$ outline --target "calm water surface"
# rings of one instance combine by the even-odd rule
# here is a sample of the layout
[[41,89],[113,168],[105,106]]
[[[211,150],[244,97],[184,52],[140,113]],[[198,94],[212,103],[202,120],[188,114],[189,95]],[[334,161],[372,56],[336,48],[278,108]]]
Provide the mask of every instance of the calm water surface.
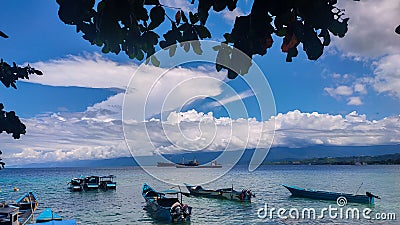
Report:
[[[315,189],[343,192],[355,193],[362,182],[363,184],[358,193],[369,191],[382,197],[372,208],[372,217],[376,213],[396,213],[396,217],[400,217],[400,166],[264,166],[253,172],[248,172],[246,167],[237,167],[222,177],[203,186],[209,188],[231,187],[232,182],[237,190],[245,188],[251,189],[256,195],[252,203],[243,203],[220,200],[190,197],[184,197],[184,201],[193,207],[193,211],[191,224],[335,224],[400,224],[400,218],[394,221],[381,221],[361,219],[330,219],[328,214],[322,219],[316,220],[298,219],[279,219],[276,215],[272,218],[260,219],[257,215],[257,210],[266,204],[270,207],[287,209],[294,208],[313,207],[318,211],[330,205],[337,207],[336,202],[318,201],[290,197],[290,193],[279,184],[286,184]],[[65,219],[76,219],[82,224],[162,224],[162,222],[153,220],[143,209],[144,201],[141,195],[141,185],[146,182],[157,190],[171,189],[172,185],[156,180],[138,167],[128,167],[124,168],[57,168],[35,169],[17,169],[7,168],[0,171],[0,201],[16,200],[25,191],[32,190],[36,192],[40,201],[37,213],[41,212],[44,208],[51,208]],[[67,182],[71,177],[83,175],[117,175],[117,191],[71,192],[67,189]],[[162,172],[168,174],[172,173],[176,180],[184,180],[190,183],[196,183],[197,179],[217,173],[217,169],[192,169],[158,168]],[[345,207],[355,207],[362,211],[368,205],[354,204],[349,204]],[[21,191],[13,193],[13,187],[18,187]]]

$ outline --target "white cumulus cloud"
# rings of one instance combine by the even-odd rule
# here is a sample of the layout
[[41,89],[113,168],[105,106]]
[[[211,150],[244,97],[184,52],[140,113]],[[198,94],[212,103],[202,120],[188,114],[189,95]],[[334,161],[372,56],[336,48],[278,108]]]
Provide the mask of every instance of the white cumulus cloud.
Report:
[[349,97],[348,100],[347,105],[353,105],[358,106],[363,104],[363,103],[360,97],[356,96],[352,97]]
[[[386,56],[375,63],[375,68],[374,72],[375,76],[369,80],[373,88],[379,93],[386,92],[400,99],[400,54],[396,54],[392,55]],[[400,37],[398,42],[400,44]]]
[[[394,0],[383,0],[379,1],[369,0],[361,1],[338,1],[339,8],[345,9],[346,17],[350,17],[348,31],[344,38],[334,38],[332,43],[339,51],[343,55],[356,60],[363,60],[367,63],[373,65],[373,73],[368,77],[366,77],[367,85],[372,87],[372,89],[379,93],[386,93],[397,98],[400,98],[400,64],[398,63],[400,59],[400,36],[394,32],[395,28],[400,24],[400,1]],[[364,89],[360,89],[360,94],[366,93]]]
[[340,96],[348,96],[353,94],[353,89],[351,87],[343,85],[342,85],[335,88],[324,88],[324,89],[329,95],[333,97]]
[[[365,115],[359,115],[355,111],[345,116],[339,115],[322,114],[317,112],[309,113],[301,112],[297,110],[279,114],[266,121],[242,118],[237,119],[225,118],[217,118],[211,113],[204,113],[192,110],[185,112],[171,112],[165,121],[154,119],[143,121],[126,121],[125,129],[131,149],[135,155],[151,155],[155,152],[164,153],[177,153],[186,150],[199,150],[218,151],[226,149],[231,150],[256,147],[263,148],[268,148],[272,138],[274,127],[276,127],[273,146],[303,147],[313,145],[361,146],[368,145],[400,144],[400,115],[384,118],[380,120],[368,120]],[[98,119],[98,115],[104,116],[108,111],[94,113],[97,107],[91,107],[84,113],[64,113],[52,114],[24,120],[28,128],[28,132],[18,140],[12,140],[6,135],[0,135],[0,140],[5,151],[3,157],[9,165],[62,160],[93,159],[110,158],[130,155],[124,140],[122,128],[122,121],[117,119]]]
[[388,54],[400,53],[399,40],[400,42],[400,36],[394,32],[395,28],[399,25],[400,17],[400,1],[394,0],[382,0],[378,1],[372,0],[364,0],[362,1],[338,1],[339,8],[345,9],[345,15],[350,18],[348,30],[344,38],[334,38],[333,41],[334,45],[338,47],[341,52],[348,56],[361,57],[361,58],[370,57],[376,57]]

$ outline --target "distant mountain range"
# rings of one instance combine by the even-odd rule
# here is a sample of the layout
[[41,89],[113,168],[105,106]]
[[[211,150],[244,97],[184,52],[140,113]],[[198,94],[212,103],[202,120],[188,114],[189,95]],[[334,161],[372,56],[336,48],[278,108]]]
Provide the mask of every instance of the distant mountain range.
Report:
[[374,156],[362,156],[340,157],[330,157],[318,158],[306,159],[295,161],[285,161],[271,162],[267,162],[267,164],[274,165],[400,165],[400,152],[395,154],[389,154]]
[[[377,146],[314,146],[303,148],[299,148],[277,147],[271,148],[266,159],[265,158],[264,163],[283,161],[292,161],[316,158],[333,157],[369,156],[376,156],[380,155],[400,153],[400,145],[381,145]],[[131,157],[121,157],[119,158],[92,160],[61,161],[40,163],[36,163],[14,166],[11,165],[7,167],[32,168],[55,167],[113,167],[138,166],[137,162]],[[180,163],[183,157],[187,161],[196,158],[201,163],[210,162],[218,157],[222,152],[210,152],[202,151],[200,152],[194,152],[179,154],[171,154],[163,155],[169,160],[176,163]],[[254,149],[247,149],[244,153],[239,161],[238,165],[248,164],[250,162]],[[157,164],[154,158],[150,156],[142,156],[140,160],[144,166],[153,166]],[[231,164],[232,162],[217,161],[222,164]]]

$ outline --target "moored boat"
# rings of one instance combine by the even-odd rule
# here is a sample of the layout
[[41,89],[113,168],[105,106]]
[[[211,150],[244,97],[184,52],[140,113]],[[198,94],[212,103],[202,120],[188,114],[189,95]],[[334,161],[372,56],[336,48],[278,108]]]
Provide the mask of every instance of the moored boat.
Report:
[[19,210],[26,210],[31,209],[36,210],[38,206],[38,199],[36,195],[33,191],[29,191],[16,200],[14,204],[13,202],[13,205],[19,207]]
[[72,191],[82,191],[83,189],[83,178],[72,178],[71,181],[68,182],[68,188]]
[[209,189],[204,189],[203,187],[199,186],[195,186],[188,184],[184,183],[186,187],[190,193],[190,195],[202,197],[213,198],[222,199],[235,200],[243,202],[251,202],[251,198],[255,196],[251,191],[251,190],[244,189],[241,191],[237,191],[233,189],[233,187],[229,188],[217,189],[213,190]]
[[34,225],[75,225],[77,224],[76,220],[63,220],[61,216],[60,216],[51,209],[49,208],[44,209],[39,215],[36,220],[36,224],[35,222]]
[[18,220],[21,225],[23,225],[29,223],[32,218],[34,213],[36,210],[38,206],[38,199],[36,195],[35,195],[33,191],[29,191],[16,200],[12,205],[19,208],[19,213]]
[[99,180],[100,180],[99,176],[88,176],[84,178],[82,184],[84,190],[89,191],[94,190],[98,190],[99,188]]
[[115,176],[114,175],[110,175],[108,176],[104,176],[100,177],[99,184],[100,182],[100,188],[104,190],[110,190],[108,189],[115,190],[116,188],[116,184],[117,184],[114,180]]
[[[158,192],[145,183],[144,182],[142,189],[142,195],[146,201],[146,205],[145,209],[149,212],[151,216],[159,220],[163,220],[171,222],[183,222],[190,221],[190,219],[192,208],[186,204],[182,204],[182,192],[178,191],[171,190],[163,192]],[[176,195],[176,197],[166,197],[166,194]],[[180,201],[179,198],[179,193],[180,195]]]
[[335,192],[319,191],[307,189],[302,188],[294,186],[284,185],[285,184],[281,185],[283,186],[289,190],[294,197],[301,197],[321,200],[338,201],[339,204],[339,199],[341,198],[348,203],[348,202],[355,203],[370,204],[374,204],[374,199],[376,198],[380,199],[380,197],[372,194],[368,192],[367,191],[365,195],[361,195],[344,193]]

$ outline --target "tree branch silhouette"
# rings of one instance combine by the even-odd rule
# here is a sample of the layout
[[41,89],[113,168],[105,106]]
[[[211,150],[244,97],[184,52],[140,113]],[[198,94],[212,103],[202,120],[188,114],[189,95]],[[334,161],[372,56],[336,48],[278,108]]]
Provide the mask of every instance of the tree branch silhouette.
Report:
[[[82,37],[93,45],[101,47],[103,53],[112,53],[119,54],[122,50],[130,59],[142,60],[146,57],[146,64],[150,61],[157,66],[160,62],[153,56],[156,45],[170,50],[170,56],[174,55],[176,48],[175,44],[180,42],[186,52],[192,48],[195,53],[202,54],[201,46],[195,41],[212,37],[206,25],[210,10],[217,12],[225,10],[233,11],[236,7],[238,0],[192,0],[192,4],[197,4],[197,12],[184,12],[180,8],[162,5],[158,0],[102,0],[95,6],[95,0],[57,0],[59,7],[58,16],[66,24],[75,26],[77,32],[83,32]],[[332,35],[340,37],[344,37],[348,29],[349,18],[344,18],[344,10],[336,8],[337,0],[305,0],[301,1],[285,0],[254,0],[251,11],[248,15],[236,17],[232,31],[223,35],[225,39],[224,43],[239,49],[251,58],[255,55],[265,55],[267,51],[273,44],[273,36],[282,39],[281,51],[286,54],[286,61],[290,62],[298,55],[300,43],[309,60],[317,60],[323,53],[324,47],[329,46]],[[218,55],[231,61],[230,65],[235,65],[235,56],[231,55],[223,48],[216,48]],[[170,30],[157,34],[154,30],[166,21],[171,24]],[[174,20],[166,14],[165,8],[177,11]],[[239,74],[228,69],[228,77],[233,79]],[[246,74],[248,70],[245,66],[237,71],[242,75]],[[216,69],[221,71],[222,67],[216,58]],[[400,26],[394,30],[400,34]],[[185,41],[194,41],[189,44]]]
[[[42,72],[33,68],[29,65],[22,67],[18,66],[14,61],[12,66],[5,62],[1,58],[0,63],[0,80],[3,85],[7,88],[12,87],[17,90],[16,81],[20,79],[29,79],[29,76],[33,74],[40,75],[44,74]],[[14,111],[4,111],[4,105],[0,102],[0,134],[4,132],[11,134],[14,139],[19,139],[21,135],[26,133],[26,127],[20,120],[16,115]],[[6,34],[0,31],[0,36],[4,38],[9,38]],[[0,157],[0,170],[5,164]],[[0,150],[0,156],[1,156],[2,152]]]

